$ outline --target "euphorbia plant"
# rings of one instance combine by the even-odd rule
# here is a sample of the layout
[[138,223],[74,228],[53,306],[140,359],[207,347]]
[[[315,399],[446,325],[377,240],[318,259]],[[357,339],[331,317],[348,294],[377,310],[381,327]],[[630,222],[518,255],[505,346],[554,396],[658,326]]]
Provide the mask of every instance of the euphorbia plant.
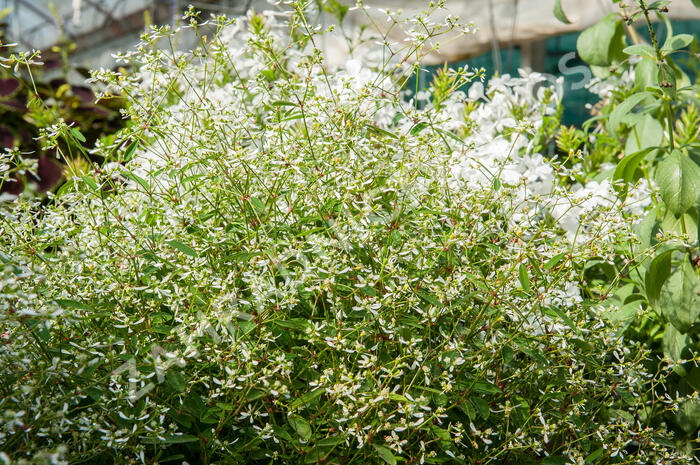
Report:
[[[643,413],[659,407],[647,392],[646,351],[623,343],[602,302],[612,286],[587,279],[586,264],[614,261],[618,249],[631,239],[630,225],[619,205],[598,195],[601,188],[574,184],[570,169],[537,153],[557,113],[558,98],[538,74],[498,78],[472,100],[456,90],[476,76],[467,69],[441,73],[424,105],[403,99],[402,87],[422,51],[455,21],[433,25],[428,14],[403,23],[390,15],[389,28],[406,26],[410,42],[393,44],[386,29],[355,41],[368,44],[338,69],[328,69],[318,48],[321,30],[307,19],[316,6],[290,1],[281,23],[272,12],[234,20],[213,18],[207,31],[191,10],[186,17],[201,43],[188,54],[156,46],[173,43],[168,27],[150,30],[136,51],[119,56],[133,65],[134,74],[99,72],[94,76],[128,99],[129,128],[111,145],[94,148],[112,162],[73,180],[46,206],[24,197],[4,206],[0,218],[0,322],[3,326],[0,363],[3,459],[31,463],[63,457],[72,462],[305,463],[614,463],[683,461],[665,442],[665,430],[645,425]],[[58,124],[46,132],[57,139],[71,130]]]

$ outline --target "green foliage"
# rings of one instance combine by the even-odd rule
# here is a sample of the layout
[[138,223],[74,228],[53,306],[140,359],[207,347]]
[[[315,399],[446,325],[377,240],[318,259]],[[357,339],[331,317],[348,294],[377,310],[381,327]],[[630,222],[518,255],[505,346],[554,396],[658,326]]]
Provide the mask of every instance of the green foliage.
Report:
[[[681,463],[685,459],[671,449],[664,426],[648,420],[656,415],[674,415],[677,404],[647,387],[646,351],[623,340],[609,314],[623,310],[635,297],[629,293],[621,306],[609,298],[627,265],[620,257],[631,237],[630,223],[612,201],[584,209],[594,195],[573,199],[568,190],[576,173],[534,151],[548,146],[558,122],[555,92],[527,93],[538,78],[500,79],[479,101],[469,101],[457,87],[478,74],[444,72],[434,84],[435,102],[420,109],[400,96],[412,68],[406,60],[451,27],[420,16],[407,24],[419,25],[404,50],[369,49],[368,56],[390,56],[386,61],[363,63],[353,60],[332,71],[313,47],[320,31],[306,19],[319,7],[296,1],[285,24],[258,13],[237,21],[215,18],[205,40],[193,10],[188,17],[202,42],[185,55],[155,46],[170,30],[154,27],[134,53],[124,55],[134,74],[102,71],[94,75],[127,97],[128,128],[94,150],[114,162],[70,180],[47,205],[26,196],[2,206],[0,221],[0,278],[2,458],[21,463],[64,460],[74,463],[423,463]],[[47,129],[46,138],[82,144],[82,134],[64,124]],[[586,142],[573,130],[559,140],[573,151]],[[684,404],[684,425],[695,407]]]
[[[698,99],[700,87],[692,83],[675,62],[676,57],[685,57],[687,65],[696,70],[700,65],[698,55],[687,49],[697,43],[697,37],[687,34],[674,34],[666,15],[671,2],[648,2],[639,0],[632,6],[626,5],[620,15],[612,14],[581,34],[578,44],[579,55],[595,69],[600,66],[615,66],[617,85],[596,120],[589,122],[598,138],[607,133],[615,146],[612,156],[606,159],[617,163],[613,175],[624,195],[629,184],[641,179],[651,184],[653,178],[658,194],[658,204],[648,211],[638,230],[641,245],[635,271],[631,276],[630,287],[644,294],[649,307],[645,317],[659,324],[636,323],[641,330],[638,337],[674,366],[674,377],[664,389],[692,397],[699,393],[689,377],[700,350],[700,279],[698,231],[698,212],[700,208],[700,169]],[[677,426],[680,446],[688,451],[697,450],[697,402],[689,398],[676,416],[664,418]],[[630,38],[635,44],[622,49],[627,58],[623,62],[619,54],[623,21],[631,24],[637,19],[644,19],[652,43],[642,43],[632,28]],[[665,22],[667,32],[663,45],[657,39],[655,27],[651,19],[652,13]],[[623,71],[634,71],[634,82],[624,82],[621,78]],[[586,147],[585,151],[594,156],[601,157],[596,147]],[[659,328],[665,328],[661,342]]]

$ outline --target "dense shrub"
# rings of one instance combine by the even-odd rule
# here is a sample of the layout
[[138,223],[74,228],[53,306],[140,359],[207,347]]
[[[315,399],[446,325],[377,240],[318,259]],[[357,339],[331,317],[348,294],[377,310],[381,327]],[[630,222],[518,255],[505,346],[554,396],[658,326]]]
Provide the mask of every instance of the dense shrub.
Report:
[[[594,279],[600,266],[616,262],[632,235],[627,217],[636,207],[618,202],[607,184],[577,184],[576,170],[538,154],[556,128],[557,96],[537,74],[501,78],[469,99],[457,89],[476,75],[464,70],[440,74],[423,106],[405,99],[400,87],[412,69],[406,58],[454,24],[433,25],[426,16],[402,24],[416,29],[405,49],[380,34],[343,68],[327,71],[316,47],[321,29],[306,22],[305,5],[293,3],[285,22],[264,14],[233,22],[216,18],[217,32],[190,54],[155,47],[171,38],[168,29],[153,29],[136,51],[121,56],[138,70],[134,76],[103,72],[95,76],[127,97],[133,132],[95,150],[114,161],[70,181],[46,207],[24,197],[3,206],[0,226],[3,268],[0,280],[2,451],[4,461],[119,463],[399,463],[630,463],[673,462],[663,430],[647,427],[648,412],[664,408],[666,400],[650,398],[644,352],[622,340],[605,299],[618,278]],[[71,131],[60,123],[47,131],[48,143]]]

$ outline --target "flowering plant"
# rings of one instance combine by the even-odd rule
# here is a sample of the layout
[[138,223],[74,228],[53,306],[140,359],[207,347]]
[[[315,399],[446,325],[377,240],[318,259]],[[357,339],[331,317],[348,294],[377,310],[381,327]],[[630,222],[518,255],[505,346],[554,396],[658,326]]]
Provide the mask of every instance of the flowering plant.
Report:
[[[1,458],[7,462],[202,463],[583,463],[603,459],[608,463],[680,461],[666,445],[663,429],[647,426],[648,412],[667,405],[646,396],[645,351],[622,341],[605,300],[611,285],[592,278],[591,264],[614,262],[631,236],[630,224],[618,201],[596,201],[591,185],[568,193],[576,178],[570,168],[537,152],[551,135],[559,104],[555,89],[538,87],[540,76],[504,77],[467,95],[458,90],[477,75],[464,69],[439,74],[422,108],[401,90],[416,57],[448,26],[430,23],[429,12],[406,23],[421,31],[406,47],[391,43],[386,32],[376,31],[361,55],[335,70],[327,68],[317,45],[323,32],[306,19],[315,6],[291,1],[286,14],[252,14],[235,22],[218,17],[203,25],[191,10],[186,17],[201,45],[188,54],[156,46],[173,43],[168,28],[154,28],[135,51],[120,56],[137,70],[132,75],[100,71],[94,75],[112,92],[126,96],[131,124],[112,144],[95,147],[110,161],[89,175],[72,178],[46,206],[24,196],[2,206],[0,303],[2,400]],[[572,208],[586,215],[575,229],[566,213]]]

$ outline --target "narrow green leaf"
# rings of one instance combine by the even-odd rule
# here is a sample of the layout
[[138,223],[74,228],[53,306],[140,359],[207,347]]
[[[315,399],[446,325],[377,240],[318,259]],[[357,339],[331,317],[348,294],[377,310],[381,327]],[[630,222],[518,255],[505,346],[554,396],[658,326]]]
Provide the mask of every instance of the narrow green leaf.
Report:
[[311,404],[313,401],[325,393],[325,388],[319,388],[312,391],[306,393],[292,402],[290,403],[290,407],[294,409]]
[[83,175],[82,174],[81,178],[92,190],[96,191],[98,190],[98,186],[95,182],[94,180],[87,176]]
[[332,436],[321,439],[315,444],[320,447],[328,447],[333,446],[344,443],[345,439],[343,437],[339,436]]
[[531,292],[530,280],[528,275],[527,268],[524,264],[520,264],[518,268],[519,280],[522,287],[527,293]]
[[598,448],[593,452],[586,457],[585,459],[585,463],[592,463],[600,457],[601,457],[604,452],[604,448]]
[[167,244],[183,253],[184,254],[195,258],[199,257],[196,251],[190,247],[183,243],[175,240],[170,240],[165,242]]
[[171,435],[167,436],[160,442],[166,444],[180,444],[185,443],[198,442],[200,439],[196,436],[184,434],[182,435]]
[[544,270],[549,270],[556,266],[564,257],[566,253],[560,253],[551,258],[543,267]]
[[415,136],[428,126],[428,122],[419,122],[412,127],[410,131],[410,135]]
[[447,131],[436,127],[436,128],[433,129],[440,134],[447,137],[451,138],[459,143],[465,146],[465,142],[460,138],[456,135],[450,131]]
[[270,104],[270,105],[278,107],[283,106],[296,107],[299,105],[289,101],[275,101]]
[[398,140],[398,136],[390,132],[378,127],[374,125],[369,124],[367,127],[370,131],[375,133],[379,135],[382,135],[390,137]]
[[93,312],[96,310],[94,308],[84,303],[70,299],[56,299],[54,302],[65,309],[75,309],[88,311]]
[[134,140],[127,148],[125,151],[124,156],[122,161],[125,163],[131,160],[132,159],[137,148],[138,148],[139,142],[138,140]]
[[555,0],[555,4],[554,8],[553,13],[556,19],[565,24],[571,24],[571,22],[565,14],[561,5],[561,0]]
[[71,134],[78,140],[83,143],[87,142],[84,136],[77,127],[72,127],[70,130]]
[[148,191],[150,190],[150,186],[148,182],[144,179],[137,175],[126,171],[122,171],[122,175],[127,178],[135,182],[141,186],[144,190]]

